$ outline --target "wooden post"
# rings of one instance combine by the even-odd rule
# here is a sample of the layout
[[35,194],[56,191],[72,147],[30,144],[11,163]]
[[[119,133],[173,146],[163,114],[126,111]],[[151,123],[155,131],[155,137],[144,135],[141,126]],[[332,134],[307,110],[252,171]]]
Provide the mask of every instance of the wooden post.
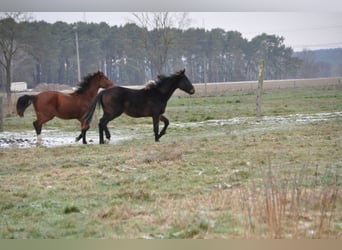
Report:
[[259,64],[259,71],[257,92],[256,103],[256,113],[257,117],[261,117],[262,113],[261,104],[261,98],[263,90],[264,71],[264,60],[261,60]]
[[0,132],[4,131],[3,130],[3,109],[2,111],[3,103],[3,98],[4,97],[0,96]]
[[205,88],[205,96],[207,96],[207,63],[206,56],[204,56],[203,59],[203,77]]

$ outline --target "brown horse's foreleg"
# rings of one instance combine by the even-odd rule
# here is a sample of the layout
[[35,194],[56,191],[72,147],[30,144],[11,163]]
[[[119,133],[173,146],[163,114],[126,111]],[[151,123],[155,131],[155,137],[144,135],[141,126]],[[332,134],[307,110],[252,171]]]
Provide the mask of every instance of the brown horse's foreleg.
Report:
[[160,133],[158,137],[158,139],[162,137],[164,135],[165,135],[167,127],[169,126],[169,121],[165,116],[161,115],[159,118],[160,121],[164,122],[164,126]]

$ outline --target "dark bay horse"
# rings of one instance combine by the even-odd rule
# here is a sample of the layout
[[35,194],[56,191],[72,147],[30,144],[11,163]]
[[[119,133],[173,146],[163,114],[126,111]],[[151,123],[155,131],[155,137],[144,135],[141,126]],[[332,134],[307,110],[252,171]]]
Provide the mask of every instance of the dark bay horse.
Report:
[[[37,144],[41,144],[41,135],[42,125],[55,117],[55,116],[62,119],[76,119],[80,121],[82,128],[84,121],[83,117],[95,96],[97,95],[99,88],[104,88],[115,87],[114,83],[105,76],[102,72],[98,71],[85,77],[76,91],[70,94],[54,91],[44,91],[36,95],[24,95],[19,98],[16,106],[17,112],[20,117],[24,117],[24,112],[29,105],[33,103],[37,119],[33,123],[37,136]],[[76,139],[78,142],[83,136],[83,144],[86,144],[86,133],[81,133]]]
[[[100,145],[104,143],[103,132],[104,130],[108,141],[109,141],[111,136],[107,126],[108,122],[124,113],[132,117],[152,117],[153,121],[153,128],[156,142],[164,135],[169,124],[168,119],[163,114],[166,108],[167,102],[176,89],[180,89],[189,94],[194,94],[195,90],[193,86],[185,74],[185,69],[170,76],[158,76],[158,80],[154,83],[150,83],[144,89],[137,90],[121,87],[117,87],[105,90],[99,93],[90,106],[84,117],[84,126],[82,130],[82,133],[86,131],[89,127],[90,122],[94,113],[97,103],[101,104],[103,111],[103,115],[99,122],[99,139]],[[163,121],[164,127],[159,134],[159,121]]]

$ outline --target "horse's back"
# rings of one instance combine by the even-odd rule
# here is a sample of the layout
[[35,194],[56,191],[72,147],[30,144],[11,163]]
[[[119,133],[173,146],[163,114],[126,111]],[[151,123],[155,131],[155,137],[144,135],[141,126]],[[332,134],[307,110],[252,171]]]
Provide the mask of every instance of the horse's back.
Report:
[[125,87],[117,86],[119,87],[110,88],[103,91],[103,95],[104,97],[112,100],[112,102],[120,102],[126,100],[128,97],[128,99],[133,98],[139,96],[139,92],[141,92],[141,90],[138,90]]
[[102,104],[105,112],[114,114],[121,113],[125,113],[130,116],[135,117],[147,117],[158,111],[155,111],[155,109],[162,110],[163,108],[162,102],[156,93],[154,93],[158,90],[152,89],[134,89],[123,87],[115,87],[104,91],[102,99]]

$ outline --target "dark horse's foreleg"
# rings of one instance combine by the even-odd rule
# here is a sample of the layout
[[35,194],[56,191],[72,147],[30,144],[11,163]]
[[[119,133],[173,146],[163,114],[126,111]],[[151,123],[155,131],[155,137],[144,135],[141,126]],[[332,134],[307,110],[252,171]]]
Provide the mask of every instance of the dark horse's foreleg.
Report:
[[159,117],[152,116],[154,117],[152,117],[153,121],[153,129],[155,137],[155,142],[158,142],[160,137],[159,136]]
[[[158,117],[153,117],[153,127],[155,138],[156,143],[163,135],[165,135],[167,127],[169,126],[169,121],[165,116],[161,115]],[[159,121],[160,121],[164,122],[164,126],[160,133],[159,132]]]

